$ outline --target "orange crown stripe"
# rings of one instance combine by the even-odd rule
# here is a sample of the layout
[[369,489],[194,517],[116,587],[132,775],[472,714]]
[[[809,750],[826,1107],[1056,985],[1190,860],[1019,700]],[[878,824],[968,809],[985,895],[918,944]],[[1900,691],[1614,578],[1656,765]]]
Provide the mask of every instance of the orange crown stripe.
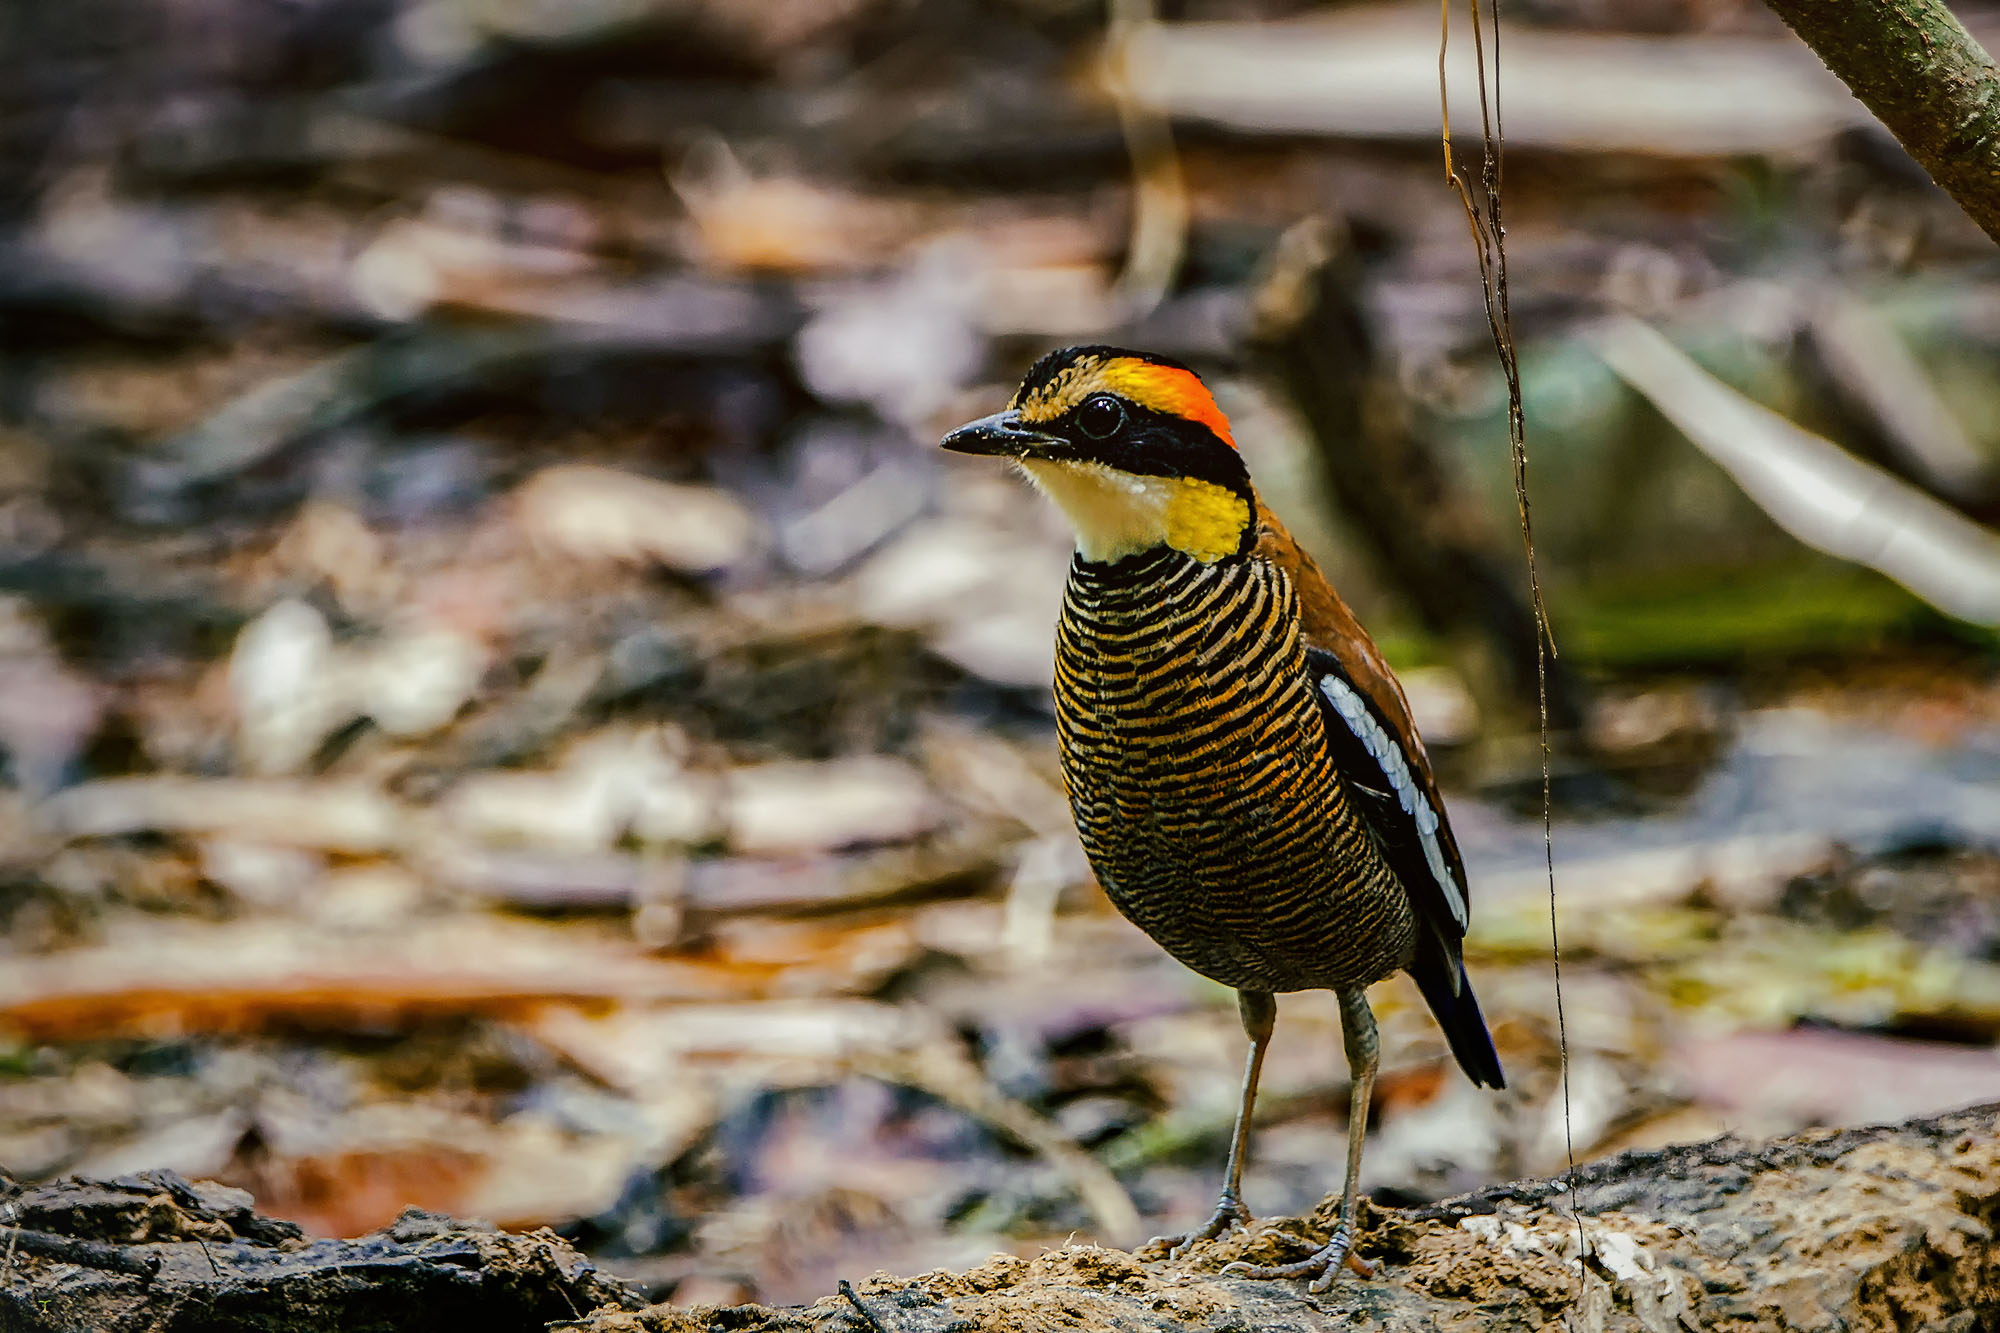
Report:
[[1236,447],[1228,420],[1205,385],[1194,373],[1180,368],[1136,360],[1121,360],[1106,366],[1101,377],[1104,385],[1143,407],[1201,423],[1232,448]]

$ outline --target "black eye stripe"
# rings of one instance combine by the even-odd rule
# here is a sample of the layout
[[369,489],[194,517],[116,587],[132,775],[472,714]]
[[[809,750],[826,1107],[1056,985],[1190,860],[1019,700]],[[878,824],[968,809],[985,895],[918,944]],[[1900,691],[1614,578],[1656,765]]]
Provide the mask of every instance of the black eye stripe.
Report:
[[[1090,395],[1042,427],[1067,441],[1063,448],[1046,456],[1072,461],[1100,463],[1134,475],[1200,479],[1222,485],[1247,496],[1251,491],[1247,470],[1238,451],[1218,439],[1204,424],[1102,393]],[[1117,424],[1106,436],[1093,435],[1086,427],[1083,410],[1100,397],[1108,400],[1118,414]]]

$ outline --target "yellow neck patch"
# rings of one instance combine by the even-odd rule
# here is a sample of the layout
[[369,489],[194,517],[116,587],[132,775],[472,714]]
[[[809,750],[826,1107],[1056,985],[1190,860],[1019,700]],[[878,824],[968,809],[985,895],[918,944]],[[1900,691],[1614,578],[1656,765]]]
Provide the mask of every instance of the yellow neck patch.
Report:
[[1020,465],[1033,483],[1063,511],[1075,530],[1078,550],[1091,562],[1108,562],[1166,545],[1206,564],[1236,553],[1252,516],[1249,502],[1226,487],[1198,479],[1143,476],[1122,472],[1100,464],[1024,459]]

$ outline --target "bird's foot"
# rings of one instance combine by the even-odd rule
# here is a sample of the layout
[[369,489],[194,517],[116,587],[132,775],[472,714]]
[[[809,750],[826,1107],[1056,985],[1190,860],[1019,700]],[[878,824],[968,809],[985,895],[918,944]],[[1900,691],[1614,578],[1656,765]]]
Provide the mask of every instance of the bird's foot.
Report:
[[1163,1244],[1168,1246],[1168,1260],[1181,1259],[1196,1243],[1219,1238],[1239,1226],[1250,1224],[1253,1219],[1247,1208],[1235,1195],[1225,1192],[1220,1198],[1212,1215],[1202,1226],[1181,1234],[1158,1237],[1149,1243],[1156,1245]]
[[1224,1266],[1221,1275],[1266,1280],[1310,1279],[1309,1290],[1316,1293],[1324,1292],[1332,1286],[1343,1267],[1362,1278],[1374,1278],[1380,1266],[1358,1257],[1352,1250],[1353,1236],[1347,1224],[1343,1223],[1335,1228],[1327,1244],[1311,1256],[1291,1264],[1263,1266],[1237,1262]]

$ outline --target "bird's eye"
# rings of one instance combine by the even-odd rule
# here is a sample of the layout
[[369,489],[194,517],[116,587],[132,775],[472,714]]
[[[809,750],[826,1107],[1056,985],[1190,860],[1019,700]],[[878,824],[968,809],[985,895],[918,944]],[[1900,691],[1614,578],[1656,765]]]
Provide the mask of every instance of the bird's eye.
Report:
[[1095,440],[1107,439],[1118,431],[1125,421],[1124,409],[1116,399],[1108,395],[1098,394],[1087,399],[1076,409],[1075,420],[1080,432]]

